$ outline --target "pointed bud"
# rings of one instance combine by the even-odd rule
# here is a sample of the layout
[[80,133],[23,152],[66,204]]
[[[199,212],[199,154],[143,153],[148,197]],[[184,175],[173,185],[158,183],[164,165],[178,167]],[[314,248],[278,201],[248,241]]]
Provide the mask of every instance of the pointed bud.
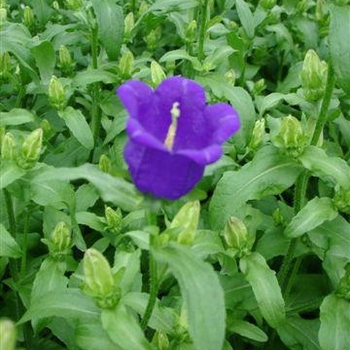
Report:
[[98,165],[100,170],[105,173],[111,173],[112,168],[111,161],[109,157],[103,154],[100,157],[99,161],[99,165]]
[[59,110],[63,110],[64,109],[66,105],[66,101],[65,92],[63,87],[59,79],[55,76],[53,76],[50,81],[49,86],[48,92],[50,104],[55,108]]
[[52,6],[54,10],[59,10],[60,9],[60,5],[59,5],[58,1],[54,0],[56,1],[53,1]]
[[33,10],[28,6],[27,5],[24,9],[23,14],[23,22],[26,27],[30,30],[33,30],[35,27],[35,22]]
[[154,86],[158,86],[166,77],[166,75],[164,71],[160,65],[155,61],[152,61],[151,64],[151,78],[154,85]]
[[339,211],[348,214],[350,214],[350,190],[346,190],[343,188],[341,188],[337,190],[333,199],[334,204]]
[[48,120],[44,119],[43,119],[40,124],[40,127],[43,131],[43,137],[46,139],[50,139],[54,134],[55,136],[55,132],[51,126],[51,125]]
[[282,214],[280,209],[278,208],[272,212],[272,217],[276,226],[284,226],[286,222],[286,221]]
[[167,350],[169,347],[170,343],[168,338],[166,332],[165,332],[161,330],[157,330],[154,335],[152,340],[152,344],[155,345],[156,349],[161,350]]
[[339,297],[344,299],[350,302],[350,263],[347,263],[345,266],[345,275],[341,278],[338,286],[335,292],[335,294]]
[[122,78],[127,79],[131,77],[133,71],[134,63],[134,57],[131,51],[128,51],[122,55],[120,59],[119,65],[120,73]]
[[141,16],[148,11],[149,7],[148,3],[146,1],[142,1],[139,7],[138,15]]
[[11,58],[8,52],[7,51],[2,54],[0,54],[0,82],[7,82],[11,74],[10,70]]
[[124,41],[127,42],[130,40],[132,31],[134,29],[135,25],[134,15],[133,12],[129,12],[125,17],[124,22]]
[[6,8],[0,8],[0,29],[7,20],[7,12]]
[[301,77],[302,85],[305,96],[307,100],[312,101],[316,101],[322,98],[325,90],[328,68],[327,63],[320,60],[316,52],[310,49],[306,54],[304,61],[303,66],[301,73]]
[[261,79],[255,82],[253,87],[252,92],[254,95],[258,95],[266,89],[265,79]]
[[154,51],[157,46],[159,41],[161,37],[161,29],[162,28],[158,27],[155,29],[150,31],[148,35],[146,36],[145,41],[147,45],[148,50],[150,51]]
[[53,232],[51,237],[53,245],[55,249],[55,252],[61,253],[65,253],[70,249],[71,245],[71,231],[67,224],[64,222],[59,222],[56,226]]
[[7,132],[4,136],[1,145],[1,159],[6,160],[12,160],[16,159],[17,153],[16,146],[16,142],[14,137],[11,132]]
[[232,86],[236,85],[235,84],[236,78],[236,74],[234,70],[232,69],[231,69],[225,73],[224,77],[227,82]]
[[192,244],[196,233],[199,220],[200,210],[200,204],[198,200],[193,202],[188,202],[181,208],[172,221],[169,226],[170,229],[175,228],[180,228],[182,229],[180,233],[177,238],[177,242],[184,245],[188,245]]
[[7,6],[7,0],[0,0],[0,8],[6,8]]
[[253,150],[256,150],[262,141],[266,133],[265,130],[265,118],[264,120],[263,118],[256,121],[255,124],[252,134],[252,138],[251,139],[248,147]]
[[197,22],[196,20],[192,20],[187,26],[185,30],[185,40],[187,43],[191,43],[195,42],[197,35]]
[[15,349],[16,341],[16,330],[15,325],[11,320],[5,319],[0,319],[0,349],[7,350],[13,350]]
[[317,0],[315,10],[315,16],[317,21],[322,21],[324,18],[324,13],[323,9],[324,5],[324,0]]
[[113,232],[117,234],[121,232],[123,225],[122,221],[123,217],[120,208],[117,208],[117,210],[114,210],[110,207],[106,206],[105,209],[105,217],[107,224],[108,229]]
[[38,160],[40,156],[42,148],[42,144],[43,132],[41,128],[39,128],[30,133],[26,138],[23,143],[21,149],[20,156],[21,154],[20,166],[24,168],[29,168],[33,167]]
[[71,56],[69,51],[65,45],[61,45],[59,49],[59,64],[61,69],[64,74],[69,75],[72,73],[73,67]]
[[67,9],[71,10],[76,11],[81,9],[83,5],[82,0],[65,0],[66,5]]
[[272,9],[276,4],[277,1],[275,0],[260,0],[259,4],[264,10],[268,11]]
[[85,252],[83,260],[84,279],[85,285],[83,291],[94,298],[98,306],[102,308],[112,308],[116,306],[119,300],[119,292],[115,289],[114,280],[110,266],[106,258],[98,250],[91,248]]
[[224,229],[224,238],[228,246],[236,250],[239,256],[240,257],[248,253],[253,245],[253,240],[249,237],[247,229],[243,221],[236,217],[232,216],[227,222]]

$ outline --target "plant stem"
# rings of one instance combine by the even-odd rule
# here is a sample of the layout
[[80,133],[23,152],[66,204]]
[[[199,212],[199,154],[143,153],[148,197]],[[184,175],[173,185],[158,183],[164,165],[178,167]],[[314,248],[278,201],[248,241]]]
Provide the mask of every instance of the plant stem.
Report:
[[29,217],[29,211],[27,210],[25,214],[24,221],[23,235],[22,252],[23,252],[22,255],[20,272],[20,276],[23,278],[25,276],[27,263],[27,253],[28,237]]
[[200,62],[202,62],[204,58],[204,45],[206,28],[207,22],[206,24],[207,19],[208,7],[208,0],[203,0],[201,1],[200,22],[200,26],[198,42],[198,58]]

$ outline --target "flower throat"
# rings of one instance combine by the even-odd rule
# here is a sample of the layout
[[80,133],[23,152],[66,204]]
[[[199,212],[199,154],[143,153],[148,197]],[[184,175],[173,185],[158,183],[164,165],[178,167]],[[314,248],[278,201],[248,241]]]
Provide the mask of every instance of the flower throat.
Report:
[[176,134],[178,123],[177,119],[179,118],[181,113],[179,107],[179,102],[174,102],[172,106],[172,108],[170,112],[171,114],[171,118],[172,120],[170,125],[164,142],[165,147],[170,151],[172,151],[173,150]]

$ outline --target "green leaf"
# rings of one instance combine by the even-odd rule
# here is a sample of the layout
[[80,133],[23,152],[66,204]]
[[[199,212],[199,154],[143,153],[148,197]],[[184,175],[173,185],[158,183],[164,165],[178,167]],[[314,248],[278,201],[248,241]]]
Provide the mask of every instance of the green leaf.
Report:
[[33,11],[40,24],[41,27],[44,27],[47,22],[52,14],[53,10],[53,7],[48,5],[48,1],[46,0],[32,0],[31,2],[32,8],[33,6]]
[[157,0],[150,6],[149,11],[156,12],[161,12],[168,13],[177,11],[181,11],[188,10],[197,6],[198,4],[198,0]]
[[122,209],[128,211],[132,211],[142,204],[143,198],[135,189],[134,186],[123,179],[114,177],[99,170],[98,168],[91,164],[86,164],[79,167],[73,168],[49,168],[36,177],[36,181],[58,180],[69,181],[80,179],[85,179],[91,182],[96,187],[104,201],[113,203]]
[[131,312],[120,302],[115,310],[107,310],[109,309],[102,310],[101,314],[102,326],[107,332],[112,341],[119,347],[124,350],[154,350],[153,346],[148,342],[143,333],[137,321]]
[[124,20],[122,7],[116,4],[115,0],[92,0],[92,4],[96,17],[98,25],[99,31],[98,30],[99,37],[107,54],[108,58],[112,61],[117,60],[119,56],[121,44],[122,44],[124,31]]
[[232,53],[236,51],[232,47],[225,45],[227,46],[221,46],[215,49],[210,55],[205,58],[204,63],[205,66],[209,67],[209,69],[213,69],[215,68],[221,63],[225,62],[225,61]]
[[285,305],[279,285],[274,271],[270,269],[265,260],[259,253],[254,252],[240,259],[240,268],[246,279],[250,283],[257,301],[262,315],[271,327],[275,328],[285,321]]
[[251,339],[260,342],[265,342],[268,340],[268,336],[261,329],[254,325],[246,321],[245,321],[238,319],[232,321],[232,325],[229,326],[230,331],[231,331],[249,339]]
[[53,74],[56,61],[56,56],[54,48],[52,43],[48,41],[43,41],[38,45],[30,49],[33,55],[40,73],[41,80],[44,85],[48,85]]
[[170,243],[167,247],[154,250],[154,257],[160,262],[168,264],[170,270],[178,281],[187,311],[189,330],[192,339],[197,350],[216,350],[222,348],[225,335],[225,312],[224,295],[217,275],[209,264],[197,258],[190,250],[175,243]]
[[7,161],[2,160],[2,162],[0,170],[0,189],[6,188],[9,185],[15,181],[23,176],[26,172],[25,170],[17,166],[18,165],[13,162]]
[[92,300],[83,294],[80,289],[76,289],[70,288],[63,292],[61,291],[54,291],[41,297],[40,299],[31,304],[28,310],[20,320],[18,324],[21,324],[35,318],[42,319],[40,318],[52,317],[75,318],[83,320],[90,317],[94,317],[99,314],[99,310],[95,305]]
[[308,202],[291,221],[286,228],[284,233],[287,237],[292,238],[298,237],[320,225],[326,221],[330,221],[336,218],[338,214],[334,207],[333,203],[331,199],[326,197],[322,198],[315,197],[315,198]]
[[284,344],[288,346],[288,349],[295,350],[301,350],[299,349],[308,350],[326,350],[321,348],[318,341],[319,320],[307,320],[297,316],[292,316],[287,318],[286,322],[282,326],[277,328],[278,333],[280,337]]
[[271,195],[278,194],[282,192],[293,184],[301,171],[301,167],[293,160],[281,155],[273,146],[268,146],[259,150],[256,154],[253,160],[237,171],[230,171],[226,172],[218,183],[210,203],[210,218],[212,226],[216,229],[222,229],[230,216],[232,215],[249,200],[260,199],[266,196]]
[[84,116],[80,110],[76,110],[69,106],[63,111],[58,112],[60,117],[64,120],[67,126],[74,136],[86,149],[91,150],[94,146],[94,142],[92,133],[90,128]]
[[248,38],[252,39],[254,37],[255,29],[254,22],[254,18],[249,6],[248,3],[243,0],[236,0],[236,6],[239,18],[246,33],[248,37]]
[[18,258],[22,256],[22,254],[21,250],[19,246],[15,240],[2,224],[0,222],[0,257]]
[[201,64],[197,58],[190,55],[189,55],[187,51],[183,49],[176,49],[178,50],[173,50],[166,53],[160,58],[159,62],[165,62],[179,60],[187,60],[191,62],[193,66],[193,68],[197,70],[201,70],[202,67]]
[[76,87],[84,87],[90,84],[98,82],[102,82],[106,84],[114,84],[116,80],[116,75],[101,68],[99,69],[89,69],[78,72],[72,81],[72,85]]
[[316,176],[327,182],[331,181],[334,185],[338,183],[340,185],[345,189],[350,189],[350,167],[347,162],[342,159],[338,157],[331,157],[327,155],[325,151],[320,148],[313,146],[309,146],[303,153],[299,158],[305,168],[309,170],[313,176]]
[[8,112],[1,112],[0,115],[0,127],[3,127],[9,125],[18,125],[33,122],[34,120],[34,114],[29,111],[25,109],[15,108]]
[[320,316],[321,324],[319,334],[319,339],[322,350],[343,350],[349,348],[350,338],[349,332],[350,328],[350,302],[333,294],[331,294],[324,299],[320,308]]
[[[350,42],[347,35],[350,33],[350,6],[332,6],[330,13],[329,44],[332,63],[337,76],[339,85],[350,95]],[[342,32],[345,35],[341,35]]]

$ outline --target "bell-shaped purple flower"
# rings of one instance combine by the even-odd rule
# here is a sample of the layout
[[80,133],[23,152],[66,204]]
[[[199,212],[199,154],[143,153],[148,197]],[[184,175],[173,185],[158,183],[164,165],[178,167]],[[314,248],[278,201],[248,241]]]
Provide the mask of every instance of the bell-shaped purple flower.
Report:
[[206,105],[204,88],[194,81],[181,77],[171,77],[166,79],[154,90],[144,83],[139,81],[131,80],[120,86],[116,91],[129,113],[126,130],[129,138],[124,151],[124,156],[136,187],[143,193],[150,193],[157,197],[174,200],[188,193],[199,181],[203,174],[205,166],[218,160],[222,154],[221,144],[233,135],[239,129],[240,125],[238,114],[229,104],[221,103]]

